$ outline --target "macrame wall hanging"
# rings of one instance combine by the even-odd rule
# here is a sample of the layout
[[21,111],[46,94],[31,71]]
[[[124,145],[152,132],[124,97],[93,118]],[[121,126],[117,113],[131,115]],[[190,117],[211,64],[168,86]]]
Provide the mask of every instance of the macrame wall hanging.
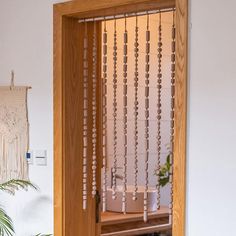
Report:
[[28,166],[26,158],[26,154],[28,150],[29,144],[29,128],[27,108],[27,92],[30,87],[14,87],[14,75],[12,71],[12,81],[10,87],[4,86],[0,87],[0,164],[0,183],[2,183],[12,179],[28,180]]
[[[97,176],[99,158],[102,158],[103,168],[101,181],[102,203],[102,209],[104,213],[107,209],[108,176],[111,172],[110,188],[113,194],[109,195],[114,202],[121,196],[121,213],[127,214],[128,202],[140,200],[140,189],[143,189],[142,210],[144,222],[148,222],[149,204],[150,178],[152,149],[153,141],[151,136],[153,126],[151,126],[151,115],[155,112],[155,136],[154,141],[155,145],[155,164],[157,171],[157,183],[154,187],[156,194],[155,202],[157,212],[161,207],[161,191],[160,178],[161,160],[163,140],[162,127],[164,108],[168,107],[170,114],[167,121],[171,123],[167,133],[170,145],[170,160],[169,183],[170,187],[169,224],[172,224],[173,192],[173,166],[174,158],[173,154],[174,140],[174,114],[175,92],[175,20],[174,9],[159,10],[139,13],[132,13],[121,15],[79,20],[84,25],[83,76],[84,99],[83,128],[83,208],[86,211],[89,196],[94,198],[99,190]],[[99,81],[97,74],[97,56],[100,49],[96,40],[98,33],[96,29],[97,21],[103,21],[101,58],[102,64],[102,111],[101,134],[99,134],[98,124],[96,122],[98,102],[96,100],[96,93]],[[169,41],[164,39],[164,32],[162,14],[169,11],[173,12],[172,26],[169,30]],[[170,69],[167,76],[163,74],[163,48],[172,48],[169,60]],[[168,104],[163,103],[163,84],[169,82],[171,91]],[[98,144],[97,139],[98,135],[102,135],[102,156],[98,156],[96,148]],[[150,14],[157,14],[158,19],[155,23],[156,32],[152,33]],[[134,28],[130,37],[127,23],[129,16],[134,18]],[[121,179],[122,191],[121,195],[117,182],[117,171],[122,168]],[[88,104],[88,86],[90,80],[92,88],[92,103]],[[88,40],[87,24],[93,25],[92,39]],[[110,165],[108,170],[108,132],[111,140],[110,145]],[[92,54],[92,65],[88,65],[88,53],[90,47]],[[113,30],[108,31],[106,20],[112,20]],[[128,181],[132,186],[131,199],[128,200]],[[92,136],[88,135],[88,125],[89,119],[92,124],[91,132]],[[123,28],[118,27],[119,18],[124,18]],[[92,142],[92,154],[88,152],[88,142]],[[138,187],[138,178],[143,180],[143,188]],[[155,91],[155,102],[151,101],[151,91]],[[144,132],[139,128],[140,120],[144,122]],[[140,28],[139,23],[145,19],[145,28]],[[129,133],[131,121],[133,124],[133,134]],[[144,146],[141,154],[139,147],[143,140]],[[119,137],[122,137],[122,151],[119,145]],[[128,180],[128,175],[132,171],[132,181]],[[88,109],[92,109],[92,115],[88,116]],[[108,130],[108,117],[110,117],[110,130]],[[134,64],[130,63],[129,57],[133,57]],[[153,46],[152,36],[157,39]],[[133,115],[129,117],[129,107]],[[142,111],[144,115],[143,121],[140,114]],[[91,173],[90,183],[87,174]],[[151,68],[155,68],[154,77]],[[91,166],[88,166],[88,160],[91,160]],[[155,53],[150,50],[155,46]],[[155,54],[155,60],[150,58]],[[107,93],[110,85],[111,92]],[[140,176],[140,167],[142,171],[142,176]],[[140,15],[144,17],[139,21]],[[144,163],[141,167],[139,161]],[[144,45],[139,45],[141,40]],[[122,167],[117,166],[122,162]],[[141,77],[141,71],[145,71]],[[122,86],[122,92],[118,91]],[[128,74],[131,69],[132,75]],[[128,102],[132,99],[132,104]],[[131,149],[132,154],[128,153]]]

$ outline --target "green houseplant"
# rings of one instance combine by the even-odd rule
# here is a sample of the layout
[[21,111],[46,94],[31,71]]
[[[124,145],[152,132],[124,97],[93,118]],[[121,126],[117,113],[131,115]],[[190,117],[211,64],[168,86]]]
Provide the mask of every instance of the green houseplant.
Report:
[[166,161],[162,166],[161,164],[160,171],[158,171],[158,169],[155,170],[154,175],[158,176],[159,174],[159,183],[161,187],[162,187],[166,186],[169,182],[170,178],[170,171],[171,167],[170,156],[171,153],[169,145],[166,145],[166,147],[168,151],[168,153],[166,157]]
[[[0,184],[0,191],[5,192],[10,194],[14,194],[15,192],[16,191],[20,189],[26,190],[30,187],[34,188],[32,189],[37,189],[37,187],[28,181],[22,180],[11,180],[4,183]],[[10,218],[2,207],[0,207],[0,236],[10,236],[14,235],[14,229],[12,219]]]
[[[38,188],[33,184],[29,181],[21,180],[14,180],[14,179],[1,184],[0,185],[0,191],[8,193],[14,195],[16,191],[21,189],[24,190],[28,190],[29,187],[34,189],[37,190]],[[14,233],[14,228],[12,220],[1,206],[0,207],[0,236],[13,236],[15,232]],[[51,234],[38,234],[35,236],[51,236]]]

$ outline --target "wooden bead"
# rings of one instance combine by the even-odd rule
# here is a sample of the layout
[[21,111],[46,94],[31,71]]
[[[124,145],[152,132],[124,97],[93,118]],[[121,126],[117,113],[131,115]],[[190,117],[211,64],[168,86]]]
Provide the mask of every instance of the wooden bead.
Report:
[[175,54],[171,54],[171,61],[174,62],[175,62]]
[[176,30],[175,27],[172,27],[172,39],[175,39],[175,34]]
[[124,54],[126,55],[128,51],[127,45],[124,45],[123,51],[124,49]]
[[173,41],[171,46],[172,52],[175,52],[175,42]]
[[175,64],[172,64],[171,66],[171,70],[174,71],[175,71]]
[[149,87],[145,87],[145,96],[148,97],[149,95]]
[[103,36],[103,43],[106,44],[107,42],[107,33],[104,33]]
[[148,29],[146,32],[146,41],[150,41],[150,31]]
[[[145,107],[146,109],[149,108],[149,100],[147,99],[145,99]],[[147,110],[146,112],[148,112]]]
[[146,53],[150,53],[150,44],[148,42],[146,45]]
[[124,43],[127,44],[128,42],[128,35],[127,30],[124,34]]
[[84,39],[84,48],[85,50],[88,46],[88,41],[87,37],[85,38]]

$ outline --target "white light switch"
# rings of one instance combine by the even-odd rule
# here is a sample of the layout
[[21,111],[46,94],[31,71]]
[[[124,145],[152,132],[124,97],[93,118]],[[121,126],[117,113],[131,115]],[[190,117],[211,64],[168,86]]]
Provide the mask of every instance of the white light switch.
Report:
[[47,151],[45,150],[36,150],[34,154],[36,165],[42,166],[46,166],[47,164]]

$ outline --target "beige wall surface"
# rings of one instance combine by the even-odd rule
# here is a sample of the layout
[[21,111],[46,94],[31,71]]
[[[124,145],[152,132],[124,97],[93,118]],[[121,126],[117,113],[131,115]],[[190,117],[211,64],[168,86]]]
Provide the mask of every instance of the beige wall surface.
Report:
[[236,6],[236,1],[232,0],[224,1],[202,0],[190,0],[190,47],[189,58],[190,65],[189,72],[189,88],[188,121],[187,189],[187,236],[208,236],[235,235],[236,190],[235,186],[236,172],[236,156],[235,151],[236,129],[236,107],[235,103],[236,99],[236,48],[235,44],[236,40],[236,16],[235,12]]
[[39,192],[30,190],[27,192],[18,192],[15,196],[1,195],[0,205],[3,205],[8,213],[13,218],[16,234],[18,236],[31,236],[40,233],[53,233],[53,122],[53,94],[52,90],[53,80],[53,53],[53,3],[60,1],[51,0],[0,0],[0,85],[9,85],[10,81],[10,73],[12,69],[15,71],[15,84],[32,86],[28,98],[28,104],[30,128],[30,149],[35,150],[47,150],[47,166],[30,165],[29,169],[30,179],[34,183],[40,188]]

